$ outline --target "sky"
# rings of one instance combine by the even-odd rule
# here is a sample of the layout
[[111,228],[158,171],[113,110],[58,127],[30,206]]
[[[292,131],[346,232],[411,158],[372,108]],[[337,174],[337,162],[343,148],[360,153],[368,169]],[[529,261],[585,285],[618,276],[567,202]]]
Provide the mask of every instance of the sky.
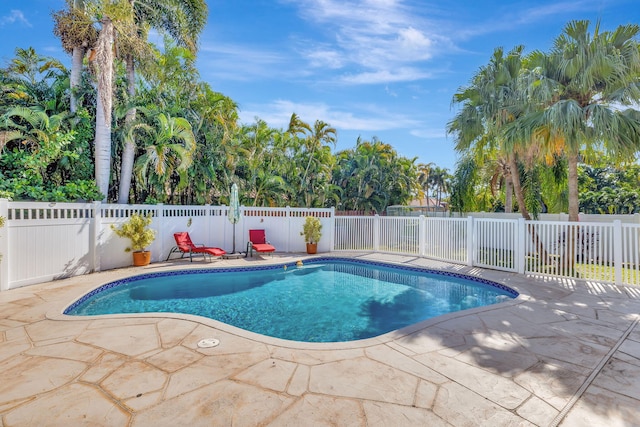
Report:
[[[430,163],[454,171],[457,159],[453,136],[446,133],[447,123],[455,116],[452,96],[468,83],[475,72],[488,62],[495,47],[507,50],[522,44],[526,53],[536,50],[549,51],[566,24],[573,20],[591,20],[593,30],[598,21],[602,30],[614,30],[618,25],[640,23],[640,3],[636,0],[497,1],[465,0],[450,1],[406,0],[208,0],[209,16],[207,25],[200,38],[197,66],[202,80],[208,82],[213,90],[228,96],[238,104],[242,123],[253,123],[258,117],[272,127],[285,129],[293,112],[308,124],[320,119],[337,129],[338,141],[334,151],[354,148],[359,136],[364,140],[376,138],[393,146],[402,157],[416,158],[416,163]],[[65,7],[65,0],[0,0],[0,63],[3,68],[14,55],[15,47],[34,47],[39,54],[53,56],[70,66],[70,59],[52,32],[51,12]]]

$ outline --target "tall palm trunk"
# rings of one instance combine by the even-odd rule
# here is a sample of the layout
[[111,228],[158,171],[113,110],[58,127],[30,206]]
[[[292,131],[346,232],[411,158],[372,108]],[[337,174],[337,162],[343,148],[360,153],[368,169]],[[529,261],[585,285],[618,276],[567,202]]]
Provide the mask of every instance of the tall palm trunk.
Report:
[[72,66],[70,76],[70,111],[74,114],[77,110],[77,89],[80,87],[84,53],[85,55],[85,48],[77,46],[73,48],[72,57]]
[[106,202],[108,193],[110,172],[111,150],[111,132],[110,119],[111,113],[107,114],[104,107],[100,88],[98,88],[97,107],[96,112],[95,151],[94,155],[95,159],[95,178],[97,186],[104,197],[102,201]]
[[513,180],[511,172],[507,166],[507,170],[504,175],[505,181],[505,213],[513,213]]
[[[72,53],[72,66],[70,76],[70,109],[71,113],[75,113],[77,110],[77,90],[80,85],[83,65],[83,61],[87,48],[86,42],[81,46],[74,46]],[[84,10],[84,0],[73,0],[73,8],[76,9]]]
[[427,212],[427,217],[430,210],[430,202],[429,189],[430,189],[428,185],[426,187],[426,194]]
[[[122,155],[121,172],[118,199],[118,204],[124,204],[128,203],[135,156],[135,152],[136,144],[133,138],[125,137],[125,143]],[[135,66],[133,56],[129,54],[126,57],[127,88],[130,102],[135,97]],[[136,117],[136,108],[132,107],[127,112],[125,118],[125,128],[129,129]]]
[[109,187],[111,152],[111,129],[113,88],[113,69],[114,55],[113,51],[114,31],[113,23],[109,17],[104,17],[101,21],[102,27],[97,42],[96,57],[98,72],[98,77],[95,145],[95,180],[99,190],[104,196],[103,201],[107,200]]
[[[577,168],[579,157],[578,151],[570,150],[567,156],[568,166],[568,178],[569,208],[569,222],[575,222],[579,221],[578,173]],[[578,225],[574,226],[570,225],[567,229],[567,234],[565,238],[565,248],[564,267],[566,272],[570,275],[575,275],[575,265],[577,256],[576,243],[580,231]]]
[[577,169],[579,156],[578,153],[571,150],[568,154],[568,183],[569,209],[569,221],[579,221],[579,203],[578,180],[578,171]]

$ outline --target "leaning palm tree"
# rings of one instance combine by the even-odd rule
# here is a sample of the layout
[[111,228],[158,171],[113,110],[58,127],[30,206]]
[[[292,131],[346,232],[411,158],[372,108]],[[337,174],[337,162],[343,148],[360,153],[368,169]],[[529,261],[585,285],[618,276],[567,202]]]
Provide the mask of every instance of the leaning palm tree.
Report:
[[519,77],[523,67],[522,60],[523,46],[517,46],[505,55],[502,48],[496,48],[488,65],[481,68],[471,80],[471,84],[454,95],[454,103],[463,105],[460,111],[448,125],[448,132],[455,134],[456,151],[463,153],[463,157],[468,157],[471,153],[480,156],[475,165],[484,163],[487,153],[497,153],[506,165],[507,176],[511,178],[519,209],[524,219],[531,219],[521,183],[518,163],[519,153],[525,145],[526,139],[512,140],[510,145],[504,134],[509,124],[517,120],[516,107],[525,104],[518,90],[519,84]]
[[[448,131],[456,133],[456,150],[465,154],[466,165],[471,166],[475,162],[469,162],[469,154],[496,150],[505,157],[519,209],[524,219],[531,220],[529,208],[534,207],[534,216],[538,213],[539,204],[530,202],[537,200],[532,197],[525,197],[525,189],[522,184],[519,158],[522,153],[529,154],[532,140],[531,136],[509,132],[520,123],[521,117],[531,110],[536,111],[537,104],[531,105],[522,88],[522,74],[526,72],[522,58],[523,46],[518,46],[505,56],[501,48],[496,49],[488,66],[482,68],[473,78],[472,85],[454,96],[454,102],[463,102],[463,107],[448,127]],[[531,227],[530,232],[533,243],[544,260],[548,261],[548,254],[535,230]],[[456,187],[460,188],[459,178],[465,175],[457,174]],[[536,189],[528,188],[530,196]],[[457,198],[459,203],[467,197]],[[530,164],[536,160],[529,159]]]
[[312,130],[309,124],[301,120],[299,116],[294,112],[291,116],[287,131],[290,135],[300,135],[303,137],[307,136],[307,134],[311,134]]

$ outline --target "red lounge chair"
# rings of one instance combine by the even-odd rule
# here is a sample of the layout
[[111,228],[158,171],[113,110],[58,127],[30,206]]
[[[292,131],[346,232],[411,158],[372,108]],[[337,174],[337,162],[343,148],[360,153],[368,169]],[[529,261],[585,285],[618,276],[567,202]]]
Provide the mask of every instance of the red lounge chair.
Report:
[[249,241],[247,245],[247,252],[245,256],[249,255],[253,256],[253,251],[260,253],[271,253],[275,251],[275,247],[270,244],[266,241],[266,237],[265,230],[261,229],[259,230],[249,230]]
[[220,248],[214,247],[206,247],[202,244],[194,244],[191,239],[188,232],[181,232],[173,234],[177,245],[170,252],[167,258],[167,261],[173,253],[181,252],[182,254],[181,259],[187,252],[189,255],[191,263],[194,254],[202,254],[205,258],[209,256],[210,261],[212,257],[220,257],[226,254],[226,251]]

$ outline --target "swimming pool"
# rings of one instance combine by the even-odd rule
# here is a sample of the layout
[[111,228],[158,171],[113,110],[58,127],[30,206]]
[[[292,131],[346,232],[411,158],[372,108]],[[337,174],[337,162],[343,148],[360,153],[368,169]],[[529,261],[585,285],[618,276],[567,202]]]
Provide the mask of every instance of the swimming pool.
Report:
[[301,267],[295,263],[247,268],[229,268],[173,271],[140,275],[112,282],[97,288],[69,306],[63,313],[70,315],[93,315],[125,313],[172,312],[205,316],[247,330],[272,337],[305,342],[332,342],[357,340],[377,336],[437,316],[460,310],[488,305],[517,297],[516,291],[494,282],[457,274],[375,262],[340,258],[317,258],[305,261]]

